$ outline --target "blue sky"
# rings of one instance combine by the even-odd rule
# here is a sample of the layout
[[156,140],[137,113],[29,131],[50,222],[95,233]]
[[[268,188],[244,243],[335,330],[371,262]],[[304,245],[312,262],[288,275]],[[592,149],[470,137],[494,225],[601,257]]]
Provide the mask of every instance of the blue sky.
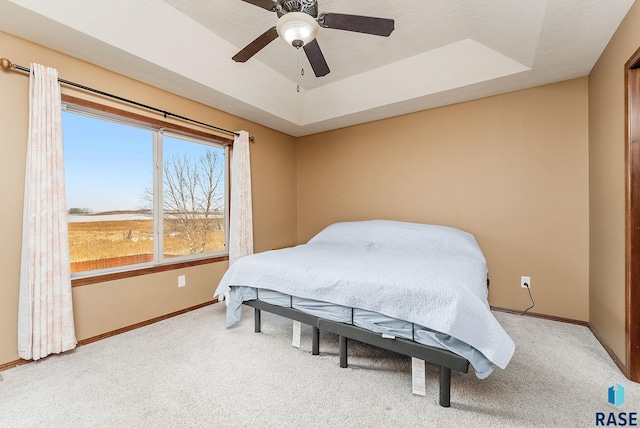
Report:
[[[144,205],[143,196],[145,188],[151,188],[153,181],[153,131],[135,127],[74,113],[63,111],[63,133],[67,204],[67,208],[88,208],[96,212],[116,210],[136,210]],[[210,147],[165,137],[164,155],[166,160],[175,153],[184,152],[197,157]]]

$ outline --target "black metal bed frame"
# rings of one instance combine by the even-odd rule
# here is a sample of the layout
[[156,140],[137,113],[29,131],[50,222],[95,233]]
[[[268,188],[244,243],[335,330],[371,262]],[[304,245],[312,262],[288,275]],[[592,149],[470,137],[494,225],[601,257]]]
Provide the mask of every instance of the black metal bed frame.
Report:
[[339,336],[339,347],[340,367],[344,368],[348,366],[347,361],[348,338],[364,343],[407,356],[418,358],[439,367],[439,404],[443,407],[450,407],[450,396],[451,370],[467,373],[470,364],[468,360],[452,352],[422,344],[411,340],[398,338],[391,339],[383,338],[380,334],[372,332],[354,325],[335,322],[311,315],[293,308],[273,305],[257,299],[243,302],[246,306],[254,307],[255,333],[261,332],[261,311],[264,310],[309,325],[313,328],[312,345],[312,355],[319,355],[319,334],[320,330],[331,332]]

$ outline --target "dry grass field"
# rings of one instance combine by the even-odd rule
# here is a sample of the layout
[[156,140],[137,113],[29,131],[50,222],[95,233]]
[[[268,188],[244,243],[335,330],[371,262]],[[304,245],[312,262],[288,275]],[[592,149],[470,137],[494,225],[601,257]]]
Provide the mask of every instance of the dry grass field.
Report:
[[[70,254],[71,263],[100,260],[143,254],[153,254],[153,220],[138,220],[101,221],[73,222],[68,223]],[[181,238],[179,233],[164,237],[164,256],[189,255],[189,242]],[[223,250],[225,237],[223,231],[209,231],[205,247],[206,252]]]

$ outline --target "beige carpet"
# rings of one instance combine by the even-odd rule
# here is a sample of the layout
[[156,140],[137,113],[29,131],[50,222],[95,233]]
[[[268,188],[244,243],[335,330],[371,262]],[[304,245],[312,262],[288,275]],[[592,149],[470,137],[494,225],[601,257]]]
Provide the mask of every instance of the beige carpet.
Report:
[[[627,381],[587,328],[578,326],[502,313],[495,315],[516,343],[516,354],[506,370],[498,370],[483,381],[471,374],[454,373],[452,377],[451,409],[438,406],[437,369],[427,366],[427,397],[411,395],[411,359],[351,342],[348,369],[339,368],[337,336],[321,334],[321,356],[311,356],[311,328],[303,325],[302,349],[291,347],[291,321],[263,312],[263,334],[253,334],[253,313],[246,308],[241,324],[234,329],[224,329],[224,305],[217,304],[85,346],[66,354],[52,357],[2,372],[0,384],[0,427],[306,427],[426,427],[430,426],[509,427],[529,426],[552,427],[595,427],[596,412],[635,412],[640,406],[640,385]],[[617,383],[625,387],[626,403],[617,408],[607,402],[607,389]]]

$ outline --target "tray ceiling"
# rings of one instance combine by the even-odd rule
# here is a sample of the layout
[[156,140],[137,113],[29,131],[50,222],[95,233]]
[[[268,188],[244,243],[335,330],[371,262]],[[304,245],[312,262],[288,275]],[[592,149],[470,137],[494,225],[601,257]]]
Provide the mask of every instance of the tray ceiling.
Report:
[[300,136],[440,106],[587,75],[631,6],[633,0],[456,0],[405,0],[401,2],[360,0],[319,0],[319,11],[374,16],[395,19],[395,30],[388,38],[331,29],[321,28],[317,37],[331,71],[326,77],[314,77],[304,53],[276,39],[246,63],[235,63],[230,57],[277,22],[276,14],[239,0],[113,0],[97,2],[78,0],[0,0],[0,29],[23,38],[183,96],[295,136]]

